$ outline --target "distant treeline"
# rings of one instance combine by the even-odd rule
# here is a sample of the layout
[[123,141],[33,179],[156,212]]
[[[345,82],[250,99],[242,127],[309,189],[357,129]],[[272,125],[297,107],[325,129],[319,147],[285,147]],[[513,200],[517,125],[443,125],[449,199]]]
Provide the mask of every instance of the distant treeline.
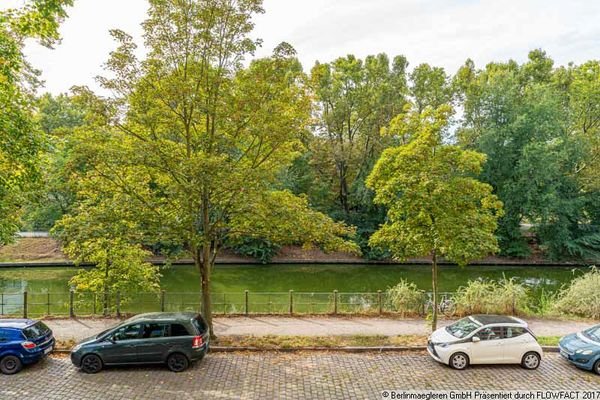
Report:
[[[365,185],[365,180],[384,149],[410,141],[411,129],[409,107],[418,112],[448,104],[455,110],[452,122],[445,132],[445,141],[486,154],[487,161],[479,180],[490,184],[505,207],[497,232],[502,256],[529,257],[533,248],[541,250],[544,256],[553,259],[599,259],[600,253],[600,61],[590,61],[581,65],[555,66],[553,61],[542,49],[530,52],[528,62],[519,65],[516,61],[492,63],[478,69],[470,59],[452,76],[441,68],[423,64],[411,68],[403,55],[390,59],[385,53],[360,59],[351,55],[314,66],[302,84],[310,91],[312,114],[311,126],[300,134],[303,145],[290,167],[282,171],[277,185],[294,193],[306,196],[310,205],[335,219],[357,227],[356,239],[366,257],[373,258],[387,257],[386,252],[369,248],[368,239],[386,218],[386,210],[373,204],[373,193]],[[86,124],[86,103],[77,95],[46,95],[38,99],[36,120],[46,137],[42,162],[43,183],[27,205],[24,220],[26,229],[49,229],[76,204],[76,194],[70,179],[77,169],[87,167],[74,157],[76,142],[69,140],[73,131]],[[264,240],[249,237],[236,240],[231,246],[243,253],[267,260],[278,250],[277,245]]]

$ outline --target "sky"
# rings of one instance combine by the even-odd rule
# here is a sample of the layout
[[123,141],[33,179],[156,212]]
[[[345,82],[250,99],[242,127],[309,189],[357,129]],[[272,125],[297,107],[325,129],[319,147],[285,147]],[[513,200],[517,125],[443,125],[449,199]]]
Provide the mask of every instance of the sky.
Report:
[[[530,49],[542,48],[561,66],[573,61],[577,64],[600,57],[600,1],[596,0],[264,0],[265,13],[256,17],[253,37],[263,39],[263,46],[255,56],[267,56],[278,43],[285,41],[294,46],[304,67],[308,72],[316,60],[327,62],[350,53],[360,57],[385,52],[391,57],[401,54],[407,56],[410,68],[425,62],[445,68],[451,75],[470,57],[479,68],[490,62],[512,59],[524,62]],[[69,91],[72,85],[86,85],[95,90],[99,89],[94,77],[103,74],[103,64],[115,46],[109,34],[109,29],[118,28],[132,34],[141,45],[141,25],[148,6],[146,0],[75,0],[75,6],[69,9],[69,18],[61,25],[62,43],[49,50],[34,43],[27,43],[26,54],[30,62],[41,71],[46,91],[56,94]],[[22,5],[24,0],[0,0],[0,8]]]

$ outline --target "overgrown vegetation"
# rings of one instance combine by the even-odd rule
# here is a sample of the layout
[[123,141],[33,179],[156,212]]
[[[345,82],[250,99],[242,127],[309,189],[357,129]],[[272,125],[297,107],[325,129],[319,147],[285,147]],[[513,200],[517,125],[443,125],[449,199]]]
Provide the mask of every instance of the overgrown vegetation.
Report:
[[529,312],[530,296],[528,288],[512,279],[505,278],[497,282],[490,280],[481,280],[469,281],[467,285],[460,287],[456,293],[453,299],[456,305],[456,311],[458,315],[483,314],[496,314],[519,315],[525,314]]
[[591,271],[581,276],[577,277],[571,281],[570,285],[562,290],[558,295],[555,305],[555,309],[559,312],[563,314],[596,319],[600,319],[600,271],[594,266]]
[[387,298],[393,310],[401,314],[402,317],[409,315],[413,315],[422,313],[427,297],[425,291],[418,289],[417,285],[404,279],[402,279],[397,285],[387,290]]

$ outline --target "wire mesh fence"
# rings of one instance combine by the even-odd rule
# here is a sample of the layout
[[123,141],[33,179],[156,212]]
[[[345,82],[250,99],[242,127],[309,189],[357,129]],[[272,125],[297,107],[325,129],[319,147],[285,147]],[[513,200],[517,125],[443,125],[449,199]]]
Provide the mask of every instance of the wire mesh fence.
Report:
[[[202,307],[202,297],[200,292],[172,292],[162,291],[153,293],[89,292],[73,292],[42,292],[0,293],[0,317],[31,317],[54,316],[60,317],[93,316],[115,316],[130,315],[148,312],[157,312],[200,311]],[[211,301],[213,313],[223,315],[248,315],[271,314],[275,315],[294,314],[377,314],[407,312],[416,315],[425,315],[431,307],[431,295],[426,296],[427,300],[409,310],[397,310],[386,292],[307,292],[255,292],[246,291],[242,292],[211,293]],[[451,299],[452,293],[441,293],[440,300]]]

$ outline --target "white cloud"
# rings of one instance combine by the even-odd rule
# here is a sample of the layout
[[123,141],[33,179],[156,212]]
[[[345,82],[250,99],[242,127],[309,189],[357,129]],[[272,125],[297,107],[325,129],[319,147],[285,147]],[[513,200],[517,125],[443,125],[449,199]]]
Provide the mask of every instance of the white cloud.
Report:
[[[327,61],[351,53],[361,57],[384,51],[390,56],[405,54],[412,66],[425,62],[444,67],[451,74],[468,58],[472,58],[479,67],[491,61],[504,61],[510,58],[523,61],[531,49],[544,48],[558,64],[567,64],[570,60],[579,63],[600,55],[600,23],[600,2],[581,0],[501,0],[265,0],[264,6],[266,13],[255,18],[256,28],[253,36],[264,39],[264,47],[257,52],[257,56],[267,55],[280,41],[287,41],[295,47],[306,69],[310,69],[316,60]],[[55,93],[67,91],[74,84],[84,84],[97,88],[93,77],[102,73],[102,67],[114,45],[108,33],[110,28],[120,28],[139,38],[141,34],[140,22],[144,19],[147,5],[145,0],[77,0],[68,20],[62,26],[63,43],[52,51],[33,45],[28,46],[27,53],[32,63],[43,71],[47,90]],[[2,0],[4,6],[23,0]]]

